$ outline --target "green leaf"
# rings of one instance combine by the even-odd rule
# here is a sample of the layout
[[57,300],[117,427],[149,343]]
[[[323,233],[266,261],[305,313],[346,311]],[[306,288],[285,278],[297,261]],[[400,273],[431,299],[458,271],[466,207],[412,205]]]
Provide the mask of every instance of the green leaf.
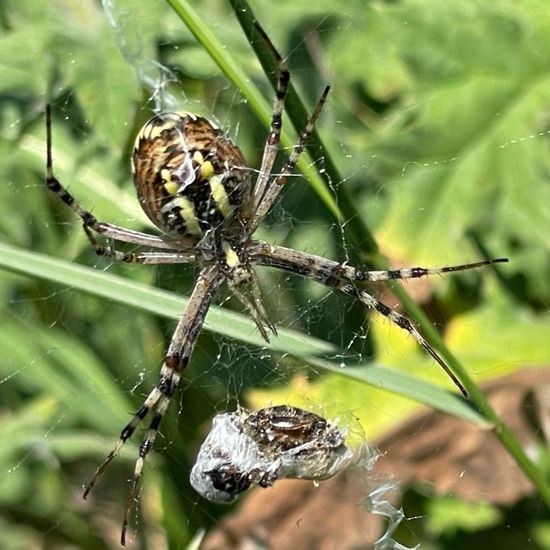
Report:
[[494,506],[485,502],[468,503],[451,497],[442,497],[438,498],[434,498],[428,502],[427,519],[427,527],[430,532],[439,536],[444,535],[451,535],[460,530],[471,532],[486,529],[494,526],[498,523],[502,516],[501,512]]
[[[279,336],[268,345],[260,338],[252,321],[248,318],[225,309],[212,307],[208,314],[205,329],[255,345],[268,348],[287,354],[295,355],[315,367],[345,375],[377,387],[386,389],[478,423],[483,423],[483,418],[473,411],[468,403],[454,395],[400,373],[371,366],[362,368],[356,367],[346,368],[316,359],[312,355],[329,353],[336,351],[330,344],[288,329],[279,329]],[[188,300],[169,293],[102,272],[15,248],[5,244],[0,244],[0,265],[18,273],[44,278],[137,308],[178,319]],[[82,373],[89,372],[89,368],[84,368]]]
[[[39,277],[75,288],[146,311],[166,316],[178,320],[187,304],[187,299],[176,295],[103,272],[39,254],[22,250],[0,242],[0,265],[15,272],[30,276]],[[225,309],[212,307],[209,312],[205,325],[205,329],[263,347],[265,343],[257,333],[254,323],[247,317]],[[326,353],[334,350],[331,345],[314,338],[281,328],[279,336],[269,345],[272,349],[291,352],[300,355]]]

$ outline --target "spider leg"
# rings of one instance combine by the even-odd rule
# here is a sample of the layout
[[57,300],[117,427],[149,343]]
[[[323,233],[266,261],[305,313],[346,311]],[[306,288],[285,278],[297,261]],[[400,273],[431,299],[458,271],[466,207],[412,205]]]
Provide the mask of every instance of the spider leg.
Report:
[[273,335],[277,336],[278,332],[276,326],[271,322],[267,313],[264,307],[259,284],[256,273],[251,269],[251,286],[250,288],[254,305],[255,305],[261,317],[272,333]]
[[271,125],[268,137],[265,144],[262,161],[257,180],[254,186],[253,195],[248,207],[245,209],[243,217],[249,220],[258,207],[264,196],[279,147],[282,124],[282,115],[284,107],[284,102],[286,95],[290,78],[290,73],[284,60],[267,35],[261,26],[257,23],[256,28],[261,35],[263,39],[270,48],[278,64],[278,79],[275,99],[273,105]]
[[118,251],[111,247],[101,245],[95,238],[87,225],[83,223],[83,229],[96,254],[100,256],[111,258],[117,261],[128,263],[146,264],[150,265],[155,264],[170,264],[193,263],[197,260],[194,255],[184,252],[166,252],[148,251],[136,253],[126,253]]
[[340,281],[331,281],[330,286],[338,289],[350,296],[356,298],[368,307],[377,311],[403,330],[407,331],[422,348],[431,355],[434,360],[438,363],[461,392],[466,399],[468,397],[468,393],[462,384],[444,361],[417,330],[408,318],[398,313],[375,298],[365,291],[358,289],[350,283],[344,283]]
[[338,289],[346,294],[355,298],[384,316],[396,325],[410,334],[415,340],[443,369],[466,398],[466,390],[445,362],[413,325],[409,319],[393,310],[363,290],[357,288],[349,281],[374,281],[412,278],[441,273],[471,269],[494,263],[508,261],[503,258],[441,268],[418,268],[387,271],[359,271],[352,267],[317,256],[312,255],[286,248],[256,241],[249,245],[250,258],[252,263],[274,267],[309,278],[332,288]]
[[288,265],[293,265],[295,274],[299,268],[300,275],[312,278],[323,284],[334,278],[341,280],[363,282],[374,282],[392,280],[401,280],[461,271],[470,270],[497,263],[505,263],[510,261],[506,258],[489,259],[471,263],[435,268],[416,267],[382,271],[360,270],[346,263],[340,263],[323,257],[260,241],[253,241],[248,248],[251,258],[261,265],[267,265],[285,270]]
[[175,330],[160,372],[159,381],[129,422],[122,430],[118,441],[103,463],[97,469],[92,479],[85,488],[83,498],[87,496],[114,458],[118,455],[122,447],[149,413],[152,417],[146,434],[139,448],[139,453],[131,483],[131,488],[124,516],[121,534],[121,544],[125,546],[127,529],[134,502],[138,496],[139,486],[145,459],[155,441],[160,423],[178,386],[182,372],[188,364],[194,347],[202,328],[208,309],[223,278],[217,267],[208,267],[201,272],[187,306]]
[[277,330],[275,326],[270,320],[264,307],[256,274],[251,269],[250,274],[250,280],[244,285],[232,284],[229,281],[229,286],[232,292],[250,314],[264,340],[268,343],[270,342],[268,333],[266,327],[270,330],[273,335],[277,336]]
[[317,103],[313,112],[300,136],[298,143],[294,146],[293,150],[289,158],[284,164],[280,174],[274,178],[265,191],[254,212],[254,216],[250,226],[251,233],[254,231],[267,215],[293,171],[301,153],[302,153],[309,140],[319,116],[326,101],[330,86],[326,86]]
[[46,107],[47,160],[46,165],[46,186],[54,193],[81,218],[85,226],[108,238],[128,243],[149,246],[155,248],[184,250],[192,248],[193,244],[190,239],[181,238],[177,240],[165,238],[127,229],[113,224],[101,222],[89,211],[84,208],[60,182],[55,176],[53,172],[52,145],[52,130],[51,107],[48,103]]

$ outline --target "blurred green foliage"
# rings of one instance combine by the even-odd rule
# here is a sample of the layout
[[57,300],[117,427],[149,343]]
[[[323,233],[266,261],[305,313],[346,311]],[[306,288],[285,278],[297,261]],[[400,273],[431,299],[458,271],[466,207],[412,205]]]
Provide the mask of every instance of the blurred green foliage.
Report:
[[[283,2],[253,4],[252,8],[290,65],[293,80],[306,104],[313,105],[326,80],[334,87],[319,130],[343,178],[331,186],[345,185],[359,211],[393,265],[443,265],[494,256],[508,256],[512,262],[498,273],[487,271],[408,285],[445,333],[447,342],[473,373],[484,379],[526,366],[546,366],[550,353],[548,308],[550,303],[550,11],[545,0],[440,2],[436,0]],[[158,99],[216,119],[240,144],[251,167],[259,165],[266,131],[166,3],[145,1],[106,1],[107,15],[95,0],[4,0],[0,6],[0,240],[15,246],[119,274],[136,283],[154,284],[185,295],[192,284],[193,269],[148,269],[108,264],[91,253],[74,215],[43,187],[45,145],[43,111],[47,98],[54,103],[54,163],[59,178],[102,219],[136,229],[152,229],[134,199],[128,160],[134,137]],[[118,547],[119,526],[136,450],[130,444],[87,503],[81,500],[81,487],[111,447],[125,421],[154,382],[174,321],[51,282],[0,271],[0,402],[0,522],[3,548]],[[297,401],[305,387],[285,383],[295,370],[225,336],[202,335],[180,397],[172,407],[146,471],[136,545],[146,548],[182,547],[226,510],[199,503],[185,478],[213,410],[228,408],[247,387],[278,387],[277,392],[253,399]],[[376,358],[377,364],[421,372],[430,380],[446,380],[408,338],[381,320],[373,320],[370,339],[364,339],[365,309],[309,283],[261,271],[267,307],[276,322],[327,343],[352,362]],[[355,254],[326,205],[303,179],[294,178],[261,237],[342,260]],[[373,436],[411,412],[413,403],[334,374],[311,375],[304,404],[320,401],[330,414],[345,407],[361,418],[366,433]],[[204,0],[193,4],[212,32],[271,101],[272,93],[226,1]],[[431,502],[426,532],[444,532],[446,542],[475,529],[463,517],[477,514],[480,529],[491,523],[498,536],[498,515]],[[549,529],[532,516],[535,549]],[[146,86],[151,79],[165,84],[165,88]]]

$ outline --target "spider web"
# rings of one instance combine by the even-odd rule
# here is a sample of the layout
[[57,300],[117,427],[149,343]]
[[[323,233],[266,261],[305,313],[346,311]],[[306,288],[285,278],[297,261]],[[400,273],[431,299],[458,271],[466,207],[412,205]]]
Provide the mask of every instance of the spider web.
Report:
[[[548,364],[549,257],[548,184],[548,100],[543,74],[539,84],[518,84],[527,67],[538,66],[517,41],[521,28],[538,28],[532,16],[477,7],[475,15],[423,3],[416,14],[406,7],[369,11],[368,22],[350,6],[336,14],[322,2],[315,6],[284,6],[279,14],[256,13],[263,22],[274,18],[267,30],[288,61],[295,82],[310,105],[326,80],[334,83],[333,97],[320,125],[331,153],[339,160],[343,177],[330,183],[334,194],[342,186],[349,190],[393,266],[442,265],[490,256],[510,256],[513,260],[505,281],[475,274],[406,285],[425,307],[470,371],[485,377],[507,374],[522,367]],[[109,450],[120,428],[153,383],[175,320],[161,319],[57,285],[42,285],[39,292],[18,289],[8,297],[11,314],[3,321],[5,368],[0,375],[4,403],[13,404],[12,386],[26,398],[45,386],[54,399],[36,399],[3,431],[3,441],[25,437],[24,453],[8,454],[0,493],[10,506],[55,518],[53,532],[74,524],[50,511],[56,507],[46,498],[56,469],[71,479],[74,495],[70,502],[76,515],[90,514],[92,529],[101,534],[118,531],[120,511],[136,452],[130,445],[96,492],[90,509],[82,506],[79,486]],[[55,128],[55,159],[59,174],[84,204],[109,221],[139,228],[144,223],[128,177],[127,156],[120,144],[130,143],[138,128],[127,128],[138,112],[185,108],[217,121],[243,149],[251,166],[258,167],[265,133],[238,92],[219,77],[219,71],[168,8],[105,0],[103,13],[82,3],[70,29],[59,29],[51,41],[60,72],[77,76],[54,83],[59,106],[67,116],[66,125]],[[182,487],[196,449],[214,411],[232,410],[244,400],[249,407],[285,401],[348,424],[357,416],[369,441],[409,416],[415,406],[394,396],[327,375],[322,369],[307,368],[293,357],[215,333],[204,332],[182,388],[171,407],[146,472],[137,537],[159,537],[162,516],[155,502],[185,500],[186,506],[173,506],[185,518],[186,538],[199,526],[221,522],[213,510]],[[419,354],[410,339],[381,320],[367,321],[363,307],[312,283],[266,270],[258,270],[267,308],[277,325],[331,343],[336,351],[328,358],[347,369],[375,358],[382,365],[426,374],[430,381],[439,380],[434,364]],[[75,218],[58,208],[56,217],[45,217],[43,184],[31,172],[42,172],[44,142],[42,120],[6,166],[2,221],[8,240],[36,250],[40,242],[51,256],[73,256],[84,247]],[[541,500],[535,500],[532,523],[514,524],[512,511],[521,512],[518,493],[498,502],[502,509],[453,508],[459,527],[444,523],[449,492],[459,495],[479,466],[466,461],[462,473],[453,477],[451,487],[427,476],[439,496],[429,503],[411,489],[405,495],[405,514],[422,516],[428,527],[418,535],[415,521],[402,522],[396,534],[390,522],[381,543],[400,548],[424,541],[435,545],[431,527],[443,537],[470,526],[464,516],[478,516],[487,531],[499,532],[498,513],[504,514],[501,531],[517,540],[518,548],[541,547],[548,518]],[[265,240],[353,263],[357,258],[356,244],[347,238],[348,219],[338,224],[301,176],[294,176],[259,236]],[[448,472],[447,435],[420,447],[441,423],[424,418],[380,447],[390,475],[374,476],[369,463],[348,474],[364,483],[362,504],[366,516],[376,512],[377,496],[401,480],[404,492],[412,462],[390,466],[393,456],[412,452],[406,444],[415,439],[424,456],[442,457],[430,469]],[[88,254],[79,263],[186,295],[192,286],[194,271],[116,266]],[[229,52],[234,52],[268,97],[272,96],[235,24],[227,25],[228,9],[211,0],[198,7]],[[10,139],[28,126],[35,103],[7,103],[2,136]],[[503,485],[523,486],[514,463],[505,463]],[[36,508],[19,504],[36,472]],[[398,499],[381,496],[378,509],[398,518]],[[492,497],[500,481],[478,486],[472,494]],[[543,428],[538,424],[528,442],[536,455]],[[381,289],[378,296],[391,306],[400,307],[390,292]],[[240,312],[239,306],[227,295],[221,295],[221,305]],[[13,204],[25,204],[25,221],[16,218]],[[547,51],[542,33],[533,32],[539,51]],[[116,42],[123,55],[119,62],[107,45]],[[87,21],[89,35],[78,26],[79,17]],[[467,44],[476,44],[479,51],[468,57]],[[440,13],[439,25],[428,14]],[[366,62],[355,62],[358,50]],[[30,165],[29,174],[17,167]]]

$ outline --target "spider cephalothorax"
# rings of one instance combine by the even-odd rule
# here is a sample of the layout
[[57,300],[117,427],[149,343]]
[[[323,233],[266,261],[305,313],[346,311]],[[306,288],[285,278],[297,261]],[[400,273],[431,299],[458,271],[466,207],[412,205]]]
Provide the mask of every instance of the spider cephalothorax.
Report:
[[[254,232],[267,215],[293,171],[320,114],[329,90],[325,88],[295,147],[277,175],[272,172],[278,151],[283,107],[289,76],[285,63],[262,29],[257,27],[279,64],[278,83],[270,130],[265,143],[261,166],[254,181],[240,151],[218,127],[201,117],[188,113],[167,113],[156,115],[147,122],[137,136],[133,156],[134,179],[140,204],[162,235],[151,235],[100,221],[70,194],[53,174],[51,123],[51,109],[47,107],[47,186],[81,218],[86,235],[97,253],[120,261],[143,264],[198,264],[200,271],[187,306],[175,330],[160,371],[158,381],[127,425],[122,429],[119,440],[85,489],[85,497],[137,427],[150,417],[148,428],[140,445],[122,528],[121,542],[124,543],[133,503],[137,496],[145,458],[153,445],[162,419],[178,386],[183,371],[189,362],[208,310],[224,281],[250,314],[263,337],[268,340],[268,330],[277,333],[263,307],[258,284],[253,266],[268,266],[309,278],[358,300],[407,332],[448,374],[462,393],[467,392],[443,360],[406,317],[394,311],[360,287],[363,283],[395,279],[405,279],[475,268],[506,259],[484,260],[475,263],[439,268],[417,268],[386,271],[368,271],[318,256],[251,239]],[[127,253],[97,242],[95,233],[114,243],[126,243],[147,247],[142,251]],[[228,470],[217,469],[216,484],[229,484]],[[250,479],[236,481],[236,488],[243,488]],[[298,415],[294,415],[295,426],[301,427]]]

